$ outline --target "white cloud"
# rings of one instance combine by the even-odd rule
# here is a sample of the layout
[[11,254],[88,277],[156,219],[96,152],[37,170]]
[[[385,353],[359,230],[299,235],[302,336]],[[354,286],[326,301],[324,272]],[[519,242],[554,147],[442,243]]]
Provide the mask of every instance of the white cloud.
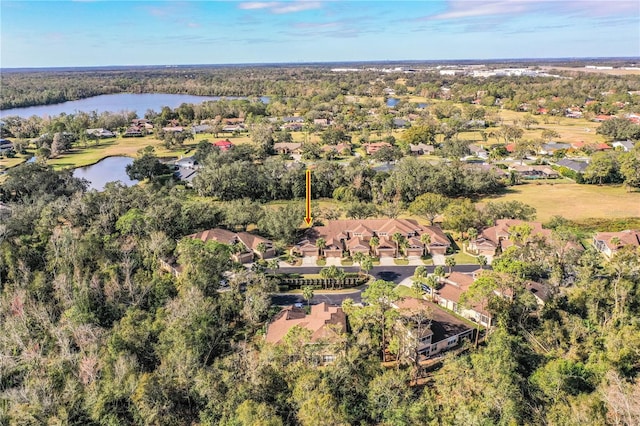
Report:
[[517,15],[529,13],[542,12],[549,14],[576,15],[598,17],[625,14],[639,15],[640,11],[637,0],[449,0],[447,4],[447,10],[441,13],[420,18],[422,20],[449,20],[504,15]]
[[243,10],[267,10],[274,14],[283,14],[299,12],[309,10],[318,9],[322,7],[322,3],[319,1],[306,1],[298,0],[291,2],[244,2],[239,4],[238,7]]

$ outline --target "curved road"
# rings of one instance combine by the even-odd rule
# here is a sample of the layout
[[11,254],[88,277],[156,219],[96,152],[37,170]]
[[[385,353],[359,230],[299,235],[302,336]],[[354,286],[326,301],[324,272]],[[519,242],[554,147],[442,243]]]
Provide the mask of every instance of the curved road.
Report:
[[[397,284],[406,278],[413,276],[416,266],[376,266],[369,272],[377,279],[382,279],[386,281],[391,281]],[[361,302],[361,290],[355,289],[352,292],[346,293],[315,294],[310,303],[314,304],[326,302],[331,305],[341,305],[345,299],[350,298],[357,303]],[[306,303],[300,294],[274,294],[272,297],[272,302],[277,305],[282,306],[291,305],[297,303]],[[289,268],[279,268],[277,273],[317,274],[323,267],[291,267]],[[478,269],[479,265],[459,265],[452,268],[454,271],[468,273]],[[359,267],[342,267],[347,272],[359,272]],[[428,272],[431,274],[436,266],[427,266]]]

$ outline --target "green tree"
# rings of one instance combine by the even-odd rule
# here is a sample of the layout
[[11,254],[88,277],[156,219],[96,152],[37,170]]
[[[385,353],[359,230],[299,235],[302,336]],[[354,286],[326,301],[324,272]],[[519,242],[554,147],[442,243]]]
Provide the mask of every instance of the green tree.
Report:
[[141,180],[148,179],[155,182],[160,176],[172,174],[169,166],[160,162],[158,158],[153,153],[145,153],[140,157],[135,159],[132,164],[126,166],[126,172],[130,179],[135,180]]
[[409,211],[413,214],[421,216],[429,220],[430,225],[433,226],[435,218],[443,212],[451,200],[439,194],[431,193],[424,193],[416,198],[409,206]]
[[396,243],[396,252],[395,256],[398,257],[400,256],[400,249],[406,240],[405,236],[398,232],[397,232],[393,234],[391,239]]
[[475,226],[478,221],[479,212],[478,211],[469,199],[464,199],[455,203],[450,203],[445,210],[443,214],[445,219],[444,224],[446,228],[459,232],[461,234],[471,227]]
[[326,247],[326,240],[323,238],[318,238],[315,243],[315,246],[318,248],[320,257],[321,256],[323,256],[325,247]]
[[625,185],[629,188],[640,188],[640,148],[636,148],[628,153],[621,154],[620,159],[620,172],[624,179]]
[[300,228],[304,213],[301,205],[290,204],[283,207],[271,210],[266,210],[263,217],[258,223],[260,230],[266,233],[272,237],[290,244],[294,242]]
[[382,280],[376,280],[368,286],[366,290],[362,294],[362,300],[369,304],[373,312],[374,317],[380,326],[382,350],[382,357],[384,361],[384,353],[386,346],[387,313],[391,308],[391,304],[398,299],[394,283]]
[[230,247],[213,241],[204,242],[198,239],[186,237],[177,244],[178,260],[183,269],[180,279],[184,282],[188,283],[198,288],[206,295],[214,295],[219,285],[223,272],[229,269],[230,265]]
[[592,182],[597,180],[598,185],[602,185],[604,180],[611,182],[617,179],[616,175],[619,169],[618,163],[611,153],[601,152],[593,154],[593,155],[589,164],[583,174],[585,179]]
[[314,290],[313,286],[311,286],[307,285],[302,288],[303,293],[303,299],[307,301],[307,305],[309,306],[311,300],[313,299],[314,295]]
[[456,267],[456,261],[454,257],[453,256],[449,256],[445,259],[445,263],[449,268],[449,274],[453,273],[452,272],[452,269],[455,265]]

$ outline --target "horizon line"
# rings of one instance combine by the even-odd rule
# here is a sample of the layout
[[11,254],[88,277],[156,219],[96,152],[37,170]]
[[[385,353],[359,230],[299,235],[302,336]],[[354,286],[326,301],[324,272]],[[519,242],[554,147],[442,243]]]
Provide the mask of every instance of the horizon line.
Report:
[[573,57],[517,57],[494,58],[490,59],[484,58],[438,59],[414,59],[392,60],[362,60],[340,61],[293,61],[273,62],[219,63],[169,64],[131,64],[117,65],[113,64],[103,65],[46,66],[31,67],[27,66],[5,67],[0,66],[0,70],[53,70],[78,69],[123,68],[162,68],[185,67],[225,67],[258,66],[309,65],[352,64],[405,64],[467,62],[488,62],[492,63],[511,62],[529,62],[540,61],[547,62],[572,61],[591,61],[606,60],[610,61],[619,60],[640,60],[640,56],[577,56]]

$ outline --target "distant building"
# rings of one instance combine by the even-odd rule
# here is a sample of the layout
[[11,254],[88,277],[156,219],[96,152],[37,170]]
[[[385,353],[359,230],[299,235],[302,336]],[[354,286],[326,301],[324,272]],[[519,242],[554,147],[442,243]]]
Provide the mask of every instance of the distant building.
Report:
[[564,158],[557,161],[556,163],[558,166],[565,167],[575,172],[579,173],[583,173],[586,169],[588,167],[588,163],[580,161]]
[[609,258],[611,258],[617,251],[626,246],[639,247],[640,245],[640,230],[624,230],[626,231],[614,232],[599,232],[594,235],[593,240],[593,244],[595,248]]
[[235,145],[232,143],[227,139],[225,140],[219,140],[213,143],[213,147],[214,146],[218,148],[222,151],[228,151]]

